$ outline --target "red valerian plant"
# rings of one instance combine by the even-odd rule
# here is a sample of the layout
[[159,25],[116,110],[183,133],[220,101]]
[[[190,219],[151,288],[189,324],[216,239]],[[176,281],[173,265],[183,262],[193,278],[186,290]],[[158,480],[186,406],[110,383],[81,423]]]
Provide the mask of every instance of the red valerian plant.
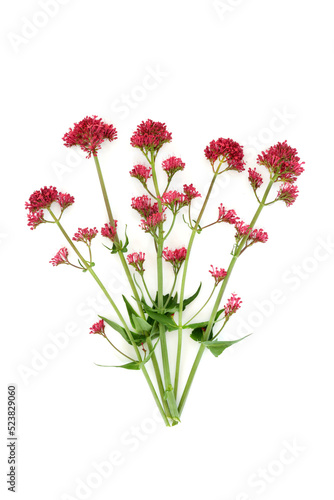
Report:
[[[32,230],[45,223],[53,223],[58,227],[67,243],[67,247],[62,247],[50,261],[53,266],[68,265],[89,273],[106,296],[114,313],[113,319],[100,316],[90,329],[90,333],[101,335],[127,362],[121,368],[142,371],[166,425],[176,425],[179,421],[195,375],[204,352],[208,350],[216,357],[222,354],[226,348],[241,340],[217,340],[230,318],[241,308],[242,299],[233,293],[222,308],[221,303],[234,268],[242,253],[256,243],[267,243],[268,233],[255,225],[264,207],[282,200],[289,208],[295,201],[299,193],[295,182],[304,169],[296,151],[285,142],[279,143],[260,153],[257,159],[258,167],[265,167],[261,173],[254,168],[248,168],[248,180],[258,203],[257,210],[249,222],[242,221],[234,209],[228,209],[220,202],[216,221],[201,224],[217,177],[227,171],[243,174],[245,167],[243,147],[232,139],[219,138],[210,142],[203,152],[212,166],[213,175],[207,193],[200,194],[192,184],[184,184],[182,189],[168,189],[176,173],[185,169],[185,164],[180,157],[173,156],[157,161],[157,157],[164,144],[171,142],[172,136],[164,123],[147,120],[139,125],[131,137],[130,144],[143,153],[143,163],[133,165],[129,175],[138,180],[146,193],[132,198],[131,206],[139,215],[139,227],[151,237],[156,255],[155,266],[148,262],[144,253],[137,249],[128,254],[129,239],[126,229],[124,240],[120,239],[118,220],[114,219],[98,157],[98,151],[106,140],[111,141],[117,139],[117,132],[113,125],[108,125],[99,118],[94,116],[84,118],[65,134],[63,139],[66,147],[79,146],[87,153],[87,158],[93,156],[107,213],[107,220],[100,222],[102,241],[109,240],[111,247],[104,245],[112,255],[117,254],[131,289],[131,298],[123,297],[128,316],[127,320],[94,270],[92,247],[98,235],[98,228],[79,228],[71,238],[60,221],[64,212],[75,202],[72,195],[60,192],[53,186],[41,188],[33,193],[26,204],[28,212],[28,225]],[[234,240],[231,244],[231,259],[225,268],[212,266],[209,270],[214,282],[210,296],[191,318],[187,319],[187,306],[195,301],[200,293],[202,283],[190,297],[185,297],[186,280],[195,237],[211,226],[225,223],[235,228]],[[181,394],[179,390],[183,338],[189,330],[191,340],[198,344],[198,351]],[[186,223],[190,233],[183,247],[170,249],[171,235],[177,219]],[[170,265],[175,276],[171,288],[166,290],[164,269]],[[177,350],[174,354],[168,348],[168,338],[177,331]],[[152,271],[157,273],[157,290],[153,290],[145,275]],[[192,215],[192,201],[203,196],[198,217]],[[202,310],[207,310],[207,320],[193,322]],[[147,370],[147,363],[152,363],[155,377],[155,384]],[[114,344],[128,343],[129,355]],[[70,253],[77,257],[79,265],[70,262]],[[158,343],[161,351],[161,364],[156,355]],[[173,357],[174,376],[172,380],[170,361]],[[276,185],[276,193],[269,202],[269,195]],[[213,298],[214,303],[210,310],[207,306]],[[119,225],[127,227],[123,219]]]

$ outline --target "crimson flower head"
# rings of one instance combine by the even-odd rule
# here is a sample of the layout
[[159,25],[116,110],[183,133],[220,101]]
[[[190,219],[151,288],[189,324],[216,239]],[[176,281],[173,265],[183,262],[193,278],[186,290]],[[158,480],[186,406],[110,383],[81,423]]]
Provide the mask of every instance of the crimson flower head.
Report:
[[146,195],[141,195],[143,196],[131,198],[133,199],[132,200],[131,207],[139,213],[142,217],[146,218],[158,212],[158,203],[153,203],[152,199],[150,198]]
[[163,251],[162,255],[164,259],[168,262],[172,264],[174,273],[177,274],[179,271],[185,259],[186,259],[187,251],[185,247],[178,249],[173,250],[175,251],[169,250],[167,246]]
[[58,196],[58,200],[57,200],[62,210],[62,211],[74,203],[74,197],[66,193],[59,193]]
[[169,191],[164,193],[160,199],[161,199],[162,204],[171,210],[174,214],[178,212],[181,208],[189,204],[189,202],[188,197],[184,194],[180,193],[177,191]]
[[249,236],[249,239],[251,243],[261,242],[264,243],[268,241],[268,233],[266,232],[262,229],[255,229],[253,230],[252,230]]
[[295,201],[298,196],[299,192],[297,186],[288,183],[284,183],[280,188],[277,194],[276,200],[281,200],[285,202],[287,207],[291,206]]
[[74,234],[73,241],[79,242],[83,242],[89,245],[90,245],[91,242],[93,238],[95,238],[98,233],[98,231],[96,227],[92,229],[87,228],[81,229],[83,228],[78,228],[78,231]]
[[38,223],[44,222],[41,212],[42,209],[49,209],[54,202],[58,202],[60,206],[62,212],[69,206],[74,203],[74,197],[68,194],[60,193],[56,188],[52,186],[48,187],[45,187],[35,191],[29,198],[29,201],[25,203],[25,208],[29,210],[28,221],[29,219],[28,225],[33,225],[37,226],[38,216],[33,217],[32,214],[39,212],[40,216],[39,218],[40,222]]
[[184,184],[183,186],[183,190],[186,197],[188,201],[189,204],[194,198],[201,197],[201,194],[194,188],[193,184],[188,185]]
[[215,280],[215,286],[216,286],[225,278],[227,274],[226,270],[222,268],[218,269],[217,266],[215,269],[212,264],[211,266],[212,270],[209,270],[209,271],[214,278]]
[[73,129],[72,128],[64,135],[63,140],[66,147],[78,146],[87,153],[87,158],[90,158],[93,153],[93,156],[97,156],[97,152],[100,148],[105,139],[111,141],[117,139],[117,132],[113,125],[108,125],[95,115],[91,117],[86,117],[78,123],[75,123]]
[[58,201],[59,194],[56,188],[52,186],[49,187],[45,187],[35,191],[29,198],[29,202],[26,202],[25,206],[31,213],[35,213],[37,211],[41,209],[49,208],[53,202]]
[[224,312],[226,320],[228,320],[241,306],[242,301],[241,301],[240,297],[237,297],[236,294],[232,294],[230,298],[228,300],[224,308]]
[[300,162],[300,158],[298,156],[297,150],[289,146],[285,140],[283,143],[278,142],[278,143],[260,154],[257,159],[257,163],[260,165],[264,165],[275,178],[276,181],[282,181],[287,183],[291,183],[295,182],[297,178],[304,170],[302,166],[305,162]]
[[148,168],[143,165],[139,164],[133,167],[133,168],[130,172],[130,176],[136,178],[146,187],[147,181],[152,175],[152,170],[150,167]]
[[222,203],[218,208],[219,212],[218,221],[216,222],[225,222],[234,225],[239,221],[239,218],[236,213],[235,210],[227,210],[223,205]]
[[172,156],[162,162],[162,168],[166,173],[168,177],[168,181],[170,181],[177,171],[179,171],[184,170],[185,166],[185,164],[181,159],[174,156]]
[[243,171],[245,167],[243,147],[235,141],[231,139],[218,138],[218,140],[214,140],[210,142],[209,146],[206,147],[204,151],[206,158],[211,162],[212,168],[217,159],[222,163],[224,163],[227,165],[224,171],[231,170],[235,170],[239,172]]
[[138,253],[134,253],[130,254],[127,256],[128,264],[133,266],[138,273],[141,274],[146,270],[143,267],[143,266],[145,259],[145,253],[140,252]]
[[251,185],[254,190],[256,190],[262,185],[263,181],[262,175],[258,173],[255,168],[253,169],[249,168],[248,170],[249,174],[248,178]]
[[57,266],[61,264],[69,264],[68,257],[68,251],[66,247],[62,247],[57,253],[50,261],[50,262],[53,266]]
[[138,126],[136,130],[133,134],[130,142],[133,147],[137,147],[146,154],[152,150],[158,152],[162,145],[171,141],[172,137],[172,133],[168,132],[165,124],[160,122],[155,122],[149,119],[144,122],[144,121]]
[[114,220],[114,224],[116,225],[112,226],[110,223],[106,223],[102,229],[101,227],[101,235],[108,238],[113,242],[114,242],[114,240],[117,235],[117,220]]
[[159,224],[163,223],[166,219],[166,215],[162,212],[156,212],[149,216],[145,219],[141,220],[141,222],[140,226],[144,231],[149,233],[154,234],[156,229]]
[[252,229],[251,227],[244,222],[240,220],[236,222],[235,227],[237,232],[236,233],[236,238],[239,239],[244,236],[249,235]]
[[40,211],[33,212],[29,212],[27,215],[28,221],[28,225],[32,231],[33,230],[37,228],[36,227],[42,223],[46,223],[46,221],[44,218],[44,211],[42,210],[38,210]]
[[96,323],[91,326],[93,327],[90,327],[90,334],[99,334],[105,336],[105,325],[104,320],[101,320]]

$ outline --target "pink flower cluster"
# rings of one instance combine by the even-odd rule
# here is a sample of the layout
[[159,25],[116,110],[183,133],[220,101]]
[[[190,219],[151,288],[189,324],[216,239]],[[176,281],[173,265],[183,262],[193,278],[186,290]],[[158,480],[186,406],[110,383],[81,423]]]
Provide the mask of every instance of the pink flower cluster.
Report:
[[206,147],[204,151],[206,157],[210,162],[213,166],[217,159],[221,162],[228,164],[225,170],[235,170],[239,172],[243,171],[245,167],[243,148],[241,145],[231,139],[218,138],[218,140],[214,140],[210,142],[209,146]]
[[179,191],[168,191],[163,194],[161,198],[160,198],[163,205],[168,208],[173,212],[176,213],[183,207],[189,204],[189,201],[186,195],[178,192]]
[[218,208],[219,212],[219,214],[217,222],[225,222],[230,224],[235,225],[239,219],[239,218],[236,213],[235,210],[226,210],[222,203]]
[[55,187],[51,186],[49,188],[45,186],[45,187],[35,191],[29,198],[29,201],[25,203],[25,208],[33,213],[41,209],[46,209],[50,207],[53,202],[58,202],[60,205],[63,204],[64,196],[66,196],[67,205],[74,203],[74,198],[69,195],[60,194]]
[[142,217],[146,218],[158,212],[158,203],[153,203],[152,199],[150,198],[146,195],[141,195],[143,196],[131,198],[133,199],[132,200],[131,207],[139,213]]
[[101,320],[96,323],[91,326],[93,327],[90,327],[90,334],[99,334],[105,336],[105,325],[104,320]]
[[169,182],[170,181],[176,172],[179,171],[183,170],[185,168],[185,164],[181,159],[174,156],[172,156],[162,162],[162,168],[166,173],[168,177]]
[[258,173],[255,168],[253,169],[249,168],[248,170],[249,174],[248,178],[253,189],[256,190],[262,185],[263,181],[262,175]]
[[134,166],[132,170],[130,172],[130,176],[136,178],[144,185],[146,185],[147,181],[152,175],[152,169],[140,164]]
[[146,155],[150,150],[159,151],[163,144],[170,142],[172,138],[172,134],[168,132],[165,124],[160,122],[155,122],[150,119],[146,121],[141,123],[133,134],[130,142],[133,147],[136,147],[143,151]]
[[25,208],[29,211],[28,216],[28,225],[31,229],[35,229],[39,225],[42,223],[47,222],[44,218],[44,213],[43,209],[49,209],[54,202],[58,203],[62,211],[74,203],[74,197],[68,194],[60,193],[56,188],[52,186],[48,187],[45,186],[39,190],[37,190],[29,197],[29,201],[25,203]]
[[117,139],[117,132],[113,125],[108,125],[95,115],[91,117],[86,117],[78,123],[74,123],[74,128],[69,130],[63,137],[64,144],[66,147],[79,146],[84,152],[88,153],[87,158],[90,158],[93,153],[93,156],[97,156],[97,152],[100,148],[105,139],[111,141]]
[[257,159],[257,163],[260,165],[264,165],[270,172],[272,174],[276,176],[276,180],[289,183],[295,182],[297,178],[304,170],[302,166],[304,162],[301,163],[296,149],[289,146],[285,140],[283,143],[278,142],[278,143],[260,154]]
[[83,242],[87,244],[90,244],[93,238],[95,238],[98,233],[98,231],[96,227],[92,229],[90,229],[86,227],[87,228],[81,229],[83,228],[78,228],[78,231],[74,234],[73,241],[79,242]]
[[35,212],[30,212],[27,214],[28,222],[28,227],[33,230],[34,229],[39,225],[42,223],[45,223],[46,221],[44,218],[44,211],[42,210]]
[[117,220],[115,220],[114,222],[115,226],[111,225],[113,224],[107,223],[101,229],[101,235],[109,239],[113,242],[114,242],[115,238],[117,235]]
[[68,251],[66,247],[62,247],[57,253],[50,261],[50,262],[53,266],[57,266],[61,264],[69,264],[68,257]]
[[209,270],[209,271],[215,280],[215,286],[216,286],[225,278],[227,274],[226,270],[222,268],[218,269],[217,266],[215,269],[212,264],[211,266],[212,270]]
[[134,253],[130,254],[127,256],[128,264],[134,267],[136,271],[140,274],[142,274],[145,270],[143,266],[145,259],[145,253],[140,252],[138,253]]
[[288,207],[292,205],[295,201],[297,197],[299,192],[297,186],[293,185],[289,183],[284,183],[280,188],[277,194],[276,200],[281,200],[285,202]]
[[234,314],[241,306],[242,301],[241,300],[236,294],[232,294],[231,296],[224,307],[224,313],[226,320],[230,318],[232,314]]
[[250,234],[252,228],[244,222],[240,220],[236,222],[235,226],[237,233],[236,232],[236,237],[240,237],[239,238]]
[[160,224],[166,220],[166,215],[163,213],[157,212],[142,220],[141,221],[140,227],[146,232],[152,233],[155,232],[156,227]]
[[185,184],[183,187],[184,193],[181,193],[177,191],[171,191],[165,192],[161,198],[160,198],[163,205],[170,209],[172,212],[176,213],[185,206],[189,205],[194,198],[201,196],[197,191],[192,184],[188,185]]
[[184,184],[183,186],[183,190],[185,195],[187,197],[189,204],[194,198],[201,197],[201,194],[194,188],[193,184],[188,185]]
[[254,243],[257,242],[259,242],[264,243],[268,241],[268,233],[266,232],[262,229],[256,229],[252,230],[249,236],[249,240]]
[[164,259],[168,262],[172,264],[174,273],[177,274],[179,271],[185,259],[186,259],[187,251],[185,247],[179,248],[181,249],[169,250],[167,246],[163,251],[162,255]]
[[249,241],[251,245],[253,243],[260,242],[265,243],[268,239],[268,234],[262,229],[253,229],[242,221],[240,219],[235,225],[235,227],[237,231],[235,236],[237,241],[238,241],[243,237],[247,235],[248,235],[248,243]]

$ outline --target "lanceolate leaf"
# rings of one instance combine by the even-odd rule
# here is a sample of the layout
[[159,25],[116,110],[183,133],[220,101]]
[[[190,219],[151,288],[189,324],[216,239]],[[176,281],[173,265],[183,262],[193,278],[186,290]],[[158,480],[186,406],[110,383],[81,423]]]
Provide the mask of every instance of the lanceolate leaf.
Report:
[[138,316],[138,315],[124,295],[122,295],[124,301],[126,306],[130,321],[133,328],[135,328],[135,325],[132,317],[133,315]]
[[[102,316],[98,316],[102,319],[110,326],[115,330],[121,334],[124,339],[128,344],[132,345],[132,343],[127,334],[125,329],[116,323]],[[145,335],[142,335],[131,331],[131,333],[136,344],[139,345],[142,343],[146,341],[146,339]]]
[[134,321],[134,326],[137,331],[137,332],[150,331],[152,327],[149,323],[142,318],[134,314],[132,316],[133,323]]
[[162,324],[166,326],[167,330],[171,331],[173,330],[177,330],[178,326],[174,320],[171,316],[165,315],[155,312],[151,310],[146,310],[147,314],[153,319]]
[[189,324],[182,328],[189,329],[206,328],[208,324],[208,321],[204,322],[201,322]]
[[240,339],[233,341],[207,341],[203,342],[203,346],[204,345],[211,351],[213,355],[217,357],[221,354],[222,354],[225,349],[239,342],[249,336],[249,335],[246,336]]
[[202,284],[201,282],[197,290],[193,295],[186,299],[184,299],[183,304],[183,311],[187,305],[188,305],[196,299],[200,291]]
[[131,343],[125,329],[116,323],[102,316],[98,316],[102,319],[110,326],[115,330],[120,333],[125,340],[129,343]]
[[94,363],[98,366],[103,367],[111,367],[122,368],[132,370],[139,370],[140,368],[140,364],[137,362],[132,362],[122,365],[102,365]]

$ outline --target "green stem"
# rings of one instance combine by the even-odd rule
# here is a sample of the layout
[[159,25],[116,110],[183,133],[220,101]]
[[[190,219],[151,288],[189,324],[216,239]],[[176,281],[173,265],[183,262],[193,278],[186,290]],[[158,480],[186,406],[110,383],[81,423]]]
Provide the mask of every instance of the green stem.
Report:
[[171,290],[167,299],[167,300],[164,305],[164,309],[166,309],[169,302],[171,298],[174,291],[177,279],[178,274],[176,273],[174,276],[174,278]]
[[[234,267],[234,266],[248,239],[249,235],[245,235],[237,247],[234,255],[232,258],[227,271],[227,274],[223,281],[213,308],[207,328],[203,337],[203,341],[205,341],[209,338],[214,322],[215,317],[227,285]],[[205,345],[201,344],[191,370],[184,390],[179,405],[179,411],[180,415],[182,412],[191,387],[193,380],[202,357],[205,350]],[[264,206],[269,193],[272,186],[275,181],[275,177],[269,181],[269,182],[262,199],[250,223],[250,227],[254,228],[254,226]]]
[[216,287],[216,285],[215,285],[209,297],[202,307],[196,312],[196,314],[191,317],[183,326],[184,329],[205,307],[208,303],[212,297],[215,291]]
[[218,336],[221,332],[225,326],[228,320],[226,318],[222,326],[219,330],[212,338],[212,340],[213,340],[218,337]]
[[[164,396],[165,392],[165,390],[162,379],[157,359],[155,355],[155,353],[153,353],[151,357],[153,366],[155,373],[159,390],[161,396],[162,402],[166,416],[170,419],[171,417],[168,405]],[[153,346],[152,341],[150,337],[147,337],[146,341],[149,349],[149,353],[153,351]]]
[[109,339],[106,335],[100,335],[106,338],[106,339],[113,348],[122,355],[133,362],[136,362],[136,360],[128,356],[117,348]]
[[[68,243],[77,255],[82,262],[85,267],[90,273],[101,289],[110,303],[123,326],[135,351],[138,361],[142,363],[142,359],[139,350],[127,325],[122,315],[111,297],[103,284],[91,267],[90,267],[88,262],[84,258],[74,244],[63,227],[50,208],[49,207],[49,212],[52,217]],[[145,366],[141,364],[141,369],[151,390],[152,394],[162,416],[167,426],[169,426],[169,422],[165,414],[160,401],[158,397],[154,387],[148,374]]]
[[[97,156],[93,156],[96,167],[99,180],[105,204],[110,224],[115,228],[115,223],[111,209],[108,196],[105,185],[99,161]],[[127,263],[123,253],[119,248],[117,253],[118,253],[122,265],[135,298],[137,302],[141,317],[145,319],[144,313],[142,308],[137,290],[133,280]],[[120,242],[116,231],[115,242],[116,244]]]
[[[138,306],[139,312],[142,318],[145,319],[145,315],[140,300],[138,292],[129,269],[129,267],[124,256],[123,252],[119,248],[118,253],[122,265],[135,298]],[[94,156],[94,160],[96,167],[99,180],[105,204],[110,224],[115,228],[115,224],[109,200],[104,181],[102,172],[99,161],[97,156]],[[155,352],[151,357],[157,379],[161,378],[160,370],[157,361]],[[115,242],[119,244],[119,238],[116,232]],[[164,392],[161,392],[161,397],[163,401],[164,396]]]
[[176,219],[176,215],[178,214],[174,213],[173,214],[173,219],[170,227],[168,231],[164,237],[163,240],[165,241],[171,232],[174,226]]
[[155,303],[151,296],[149,291],[145,280],[144,277],[143,273],[142,272],[141,276],[144,287],[148,297],[152,304],[153,305],[155,305]]
[[213,187],[218,175],[218,171],[214,173],[214,174],[207,193],[203,204],[200,212],[197,218],[195,225],[192,230],[187,249],[186,259],[185,259],[181,284],[178,318],[179,323],[178,334],[177,356],[176,361],[176,366],[174,387],[174,391],[175,397],[177,396],[180,368],[181,361],[182,341],[182,335],[183,327],[182,329],[183,313],[183,305],[185,288],[186,278],[188,267],[189,260],[192,247],[195,237],[197,233],[197,229],[199,225],[206,207],[212,191]]
[[[177,422],[179,421],[179,416],[176,402],[173,391],[173,387],[171,382],[170,367],[169,365],[168,350],[165,327],[162,323],[159,323],[159,329],[161,346],[161,350],[165,384],[165,395],[169,408],[172,419]],[[158,293],[158,307],[161,311],[164,305],[163,302],[163,262],[162,258],[163,246],[163,222],[160,222],[158,229],[157,262]],[[159,212],[162,213],[162,206],[155,166],[155,158],[152,150],[151,155],[151,162],[153,183],[158,201]]]

